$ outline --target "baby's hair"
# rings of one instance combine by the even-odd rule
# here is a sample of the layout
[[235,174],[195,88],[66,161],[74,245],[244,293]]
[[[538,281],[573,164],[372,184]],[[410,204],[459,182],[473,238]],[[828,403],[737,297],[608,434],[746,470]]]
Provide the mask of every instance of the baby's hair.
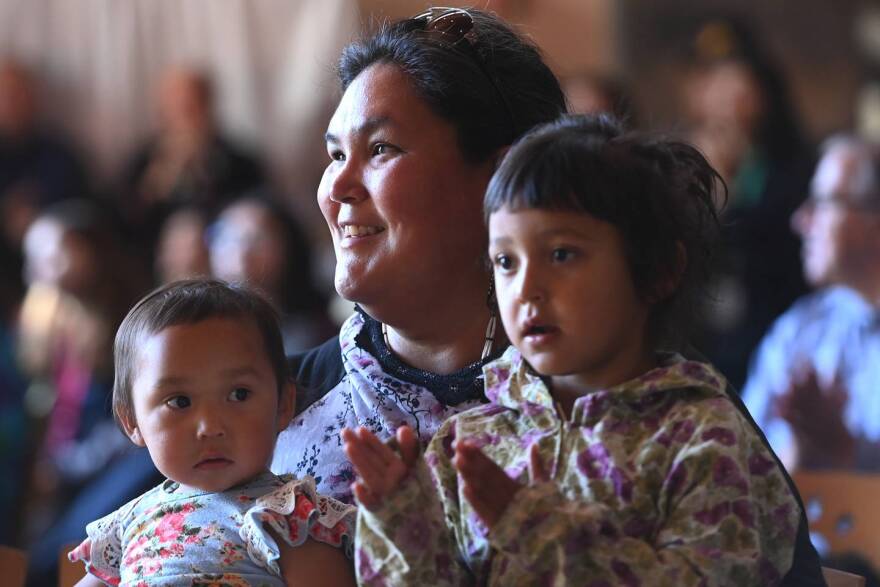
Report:
[[[626,133],[614,117],[604,115],[566,116],[536,128],[511,148],[489,184],[484,203],[485,219],[500,209],[542,209],[586,213],[615,226],[622,236],[634,286],[642,299],[653,304],[648,333],[653,343],[674,346],[682,344],[690,325],[705,300],[705,285],[710,275],[711,256],[720,229],[716,204],[718,187],[726,199],[726,188],[722,179],[697,149],[680,141],[638,133]],[[673,292],[665,291],[664,284],[674,284]]]
[[114,347],[115,377],[113,391],[113,411],[117,422],[135,422],[132,393],[139,347],[145,335],[152,335],[172,326],[197,323],[214,318],[250,320],[256,325],[262,337],[266,352],[276,377],[279,394],[289,378],[278,314],[268,300],[256,290],[246,285],[205,278],[177,281],[158,288],[145,296],[130,310],[117,331]]

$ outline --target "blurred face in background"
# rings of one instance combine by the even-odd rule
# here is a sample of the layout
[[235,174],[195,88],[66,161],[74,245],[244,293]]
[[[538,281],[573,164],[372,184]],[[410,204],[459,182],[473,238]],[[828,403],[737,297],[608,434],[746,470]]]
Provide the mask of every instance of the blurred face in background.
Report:
[[0,135],[16,136],[26,133],[32,127],[36,113],[35,93],[33,81],[28,73],[20,66],[10,63],[4,64],[0,63]]
[[812,195],[792,216],[792,227],[802,238],[802,257],[805,277],[812,284],[817,286],[833,284],[854,285],[862,280],[866,272],[877,273],[876,266],[880,252],[880,210],[870,155],[851,145],[839,145],[830,149],[820,161],[812,181]]
[[165,130],[173,133],[200,134],[207,132],[211,128],[213,117],[213,108],[210,84],[206,78],[197,72],[184,69],[168,71],[160,82],[159,97],[158,101],[160,118]]
[[37,283],[57,287],[75,295],[85,292],[92,288],[97,275],[97,262],[95,252],[86,238],[68,229],[56,220],[44,217],[35,221],[26,232],[24,239],[25,269],[25,279],[28,284]]
[[156,262],[156,273],[160,283],[169,283],[173,281],[211,274],[208,248],[205,238],[206,225],[204,219],[198,212],[191,210],[180,210],[168,218],[163,226],[157,247]]
[[278,293],[284,267],[286,244],[280,225],[272,216],[268,208],[255,201],[245,200],[232,205],[224,210],[216,224],[210,247],[210,262],[213,275],[227,281],[247,280],[264,290],[271,296]]

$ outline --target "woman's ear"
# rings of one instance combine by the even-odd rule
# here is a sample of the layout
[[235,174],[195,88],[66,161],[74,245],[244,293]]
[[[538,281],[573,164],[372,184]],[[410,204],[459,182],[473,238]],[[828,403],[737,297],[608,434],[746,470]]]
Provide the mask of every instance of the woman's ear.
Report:
[[276,418],[277,428],[276,432],[279,433],[287,428],[295,413],[296,399],[296,385],[292,382],[288,382],[281,388],[281,395],[279,399],[278,413]]

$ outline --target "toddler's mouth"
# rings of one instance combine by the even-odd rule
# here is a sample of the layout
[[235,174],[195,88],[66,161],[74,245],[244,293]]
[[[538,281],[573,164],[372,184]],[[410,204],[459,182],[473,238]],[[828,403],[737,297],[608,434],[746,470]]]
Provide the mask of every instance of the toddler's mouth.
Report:
[[211,469],[222,468],[233,464],[233,461],[224,457],[211,457],[200,460],[195,466],[196,469]]

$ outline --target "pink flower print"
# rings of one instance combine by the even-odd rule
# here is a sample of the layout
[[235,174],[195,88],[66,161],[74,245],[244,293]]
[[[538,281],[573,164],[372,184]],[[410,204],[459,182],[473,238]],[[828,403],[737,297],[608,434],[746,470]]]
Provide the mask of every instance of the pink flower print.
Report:
[[181,513],[170,513],[165,515],[156,528],[155,535],[161,543],[174,541],[182,534],[184,525],[185,516]]
[[310,499],[303,495],[297,495],[295,508],[290,516],[298,520],[304,521],[308,520],[311,514],[315,510],[315,506]]
[[254,499],[250,496],[243,494],[241,495],[240,495],[236,498],[238,502],[243,503],[248,503]]
[[230,541],[225,541],[220,549],[220,553],[222,556],[222,563],[226,566],[230,566],[236,562],[236,561],[243,560],[244,556],[241,552],[240,548]]

